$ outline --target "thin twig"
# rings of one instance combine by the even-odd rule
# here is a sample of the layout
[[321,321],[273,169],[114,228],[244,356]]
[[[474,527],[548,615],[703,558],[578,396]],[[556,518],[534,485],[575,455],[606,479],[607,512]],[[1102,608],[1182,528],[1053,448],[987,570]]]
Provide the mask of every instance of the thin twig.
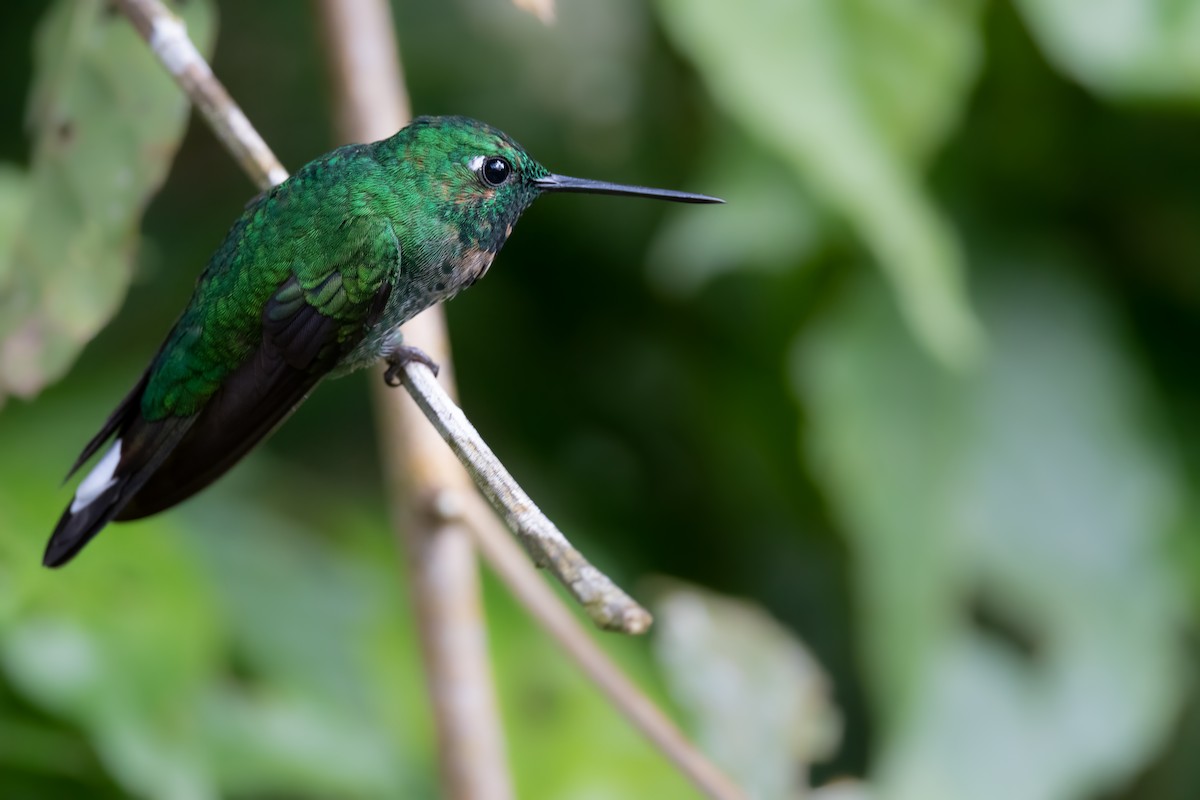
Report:
[[471,494],[464,512],[479,548],[485,559],[515,597],[621,713],[681,770],[705,796],[722,800],[745,800],[746,795],[690,742],[679,729],[627,676],[601,648],[545,581],[541,580],[525,555],[494,516],[490,507],[476,494]]
[[[442,521],[465,520],[487,560],[522,604],[626,717],[672,760],[707,796],[724,800],[742,800],[746,795],[689,743],[669,719],[615,665],[595,643],[527,561],[473,492],[448,488],[424,506],[435,510]],[[216,81],[209,68],[189,42],[170,50],[177,55],[164,59],[161,48],[155,48],[166,66],[198,105],[197,92],[207,97],[224,97],[222,101],[200,107],[224,143],[246,134],[247,139],[229,147],[249,174],[263,187],[287,178],[281,167],[224,89],[193,85]],[[158,0],[115,0],[148,39],[156,24],[176,35],[168,22],[175,19]],[[424,313],[408,324],[432,322],[434,330],[411,336],[444,365],[449,363],[439,318]],[[422,365],[412,364],[405,373],[406,380],[418,382],[423,388],[414,397],[445,396]],[[415,471],[441,470],[430,461],[414,464]],[[183,33],[182,26],[176,21],[178,33]]]
[[[163,64],[195,102],[223,142],[237,141],[237,146],[231,150],[260,186],[264,188],[286,179],[287,174],[240,109],[216,79],[208,65],[189,40],[182,22],[158,0],[115,0],[147,39]],[[560,532],[557,537],[545,535],[526,536],[522,541],[539,563],[562,564],[563,572],[554,571],[557,577],[569,576],[568,590],[581,601],[600,627],[630,633],[645,632],[651,618],[647,611],[622,592],[613,592],[613,583],[571,547],[569,555],[560,545],[565,541]],[[403,370],[409,390],[428,391],[432,396],[418,399],[423,408],[442,408],[452,404],[437,381],[421,381],[417,376],[423,367],[411,363]],[[497,507],[497,512],[507,519],[525,519],[529,513],[540,514],[533,504],[518,508]],[[466,450],[487,450],[476,433],[476,442],[460,442],[456,445]],[[510,493],[489,495],[493,502],[514,498]],[[558,530],[545,518],[538,530]]]
[[443,393],[432,391],[437,382],[431,371],[423,365],[412,363],[403,374],[404,384],[434,426],[458,456],[476,483],[495,508],[502,509],[506,522],[526,546],[537,564],[548,568],[583,606],[594,621],[603,628],[631,633],[642,633],[650,627],[651,616],[580,554],[545,515],[541,513],[496,457],[458,407]]
[[[506,800],[514,796],[489,656],[476,557],[470,534],[460,520],[446,512],[445,495],[475,495],[468,476],[404,393],[391,391],[383,381],[374,381],[373,399],[380,428],[385,479],[399,538],[405,548],[438,744],[437,751],[443,794],[455,800]],[[344,143],[382,139],[409,122],[411,115],[404,86],[391,11],[385,0],[321,0],[317,3],[333,80],[338,136]],[[433,307],[405,326],[405,330],[438,358],[446,387],[453,389],[450,355],[441,307]]]
[[160,61],[202,113],[217,136],[261,190],[286,181],[288,173],[220,82],[216,80],[208,63],[198,51],[188,35],[184,23],[157,0],[116,0],[117,5],[146,40]]

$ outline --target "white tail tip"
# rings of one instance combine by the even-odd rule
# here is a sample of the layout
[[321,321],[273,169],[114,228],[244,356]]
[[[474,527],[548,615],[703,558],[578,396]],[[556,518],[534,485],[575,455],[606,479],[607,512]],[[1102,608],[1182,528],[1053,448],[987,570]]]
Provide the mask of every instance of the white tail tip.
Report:
[[71,514],[77,513],[94,501],[104,492],[116,483],[115,471],[120,460],[122,443],[118,438],[103,457],[89,473],[79,485],[70,507]]

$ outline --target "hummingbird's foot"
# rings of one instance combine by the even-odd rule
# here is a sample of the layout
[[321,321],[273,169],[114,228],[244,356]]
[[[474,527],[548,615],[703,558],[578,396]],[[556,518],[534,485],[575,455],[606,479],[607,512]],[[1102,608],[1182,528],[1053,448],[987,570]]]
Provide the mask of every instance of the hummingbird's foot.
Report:
[[423,364],[430,369],[434,376],[438,375],[440,367],[430,356],[418,347],[406,345],[398,345],[389,352],[385,359],[389,366],[383,377],[387,385],[394,388],[401,386],[400,373],[407,363],[416,362]]

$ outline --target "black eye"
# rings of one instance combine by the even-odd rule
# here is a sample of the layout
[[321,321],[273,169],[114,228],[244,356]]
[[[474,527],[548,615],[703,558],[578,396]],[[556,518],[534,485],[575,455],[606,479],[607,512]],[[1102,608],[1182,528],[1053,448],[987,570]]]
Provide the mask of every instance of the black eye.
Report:
[[508,161],[502,158],[495,157],[487,159],[483,165],[481,171],[482,178],[489,185],[494,187],[499,186],[505,182],[510,176],[512,169]]

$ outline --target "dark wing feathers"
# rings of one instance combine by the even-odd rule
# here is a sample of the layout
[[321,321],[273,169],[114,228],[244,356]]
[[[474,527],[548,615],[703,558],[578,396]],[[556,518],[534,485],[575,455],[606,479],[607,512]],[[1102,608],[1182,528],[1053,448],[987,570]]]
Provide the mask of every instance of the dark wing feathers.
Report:
[[114,518],[128,500],[137,494],[191,427],[193,418],[177,418],[148,423],[138,416],[127,423],[117,439],[122,443],[121,457],[113,473],[115,481],[76,511],[74,502],[64,511],[47,545],[43,560],[45,566],[60,566],[68,561],[110,521]]
[[231,373],[201,411],[191,433],[183,438],[135,497],[114,518],[118,520],[138,519],[171,507],[203,489],[232,466],[294,411],[337,360],[337,321],[301,301],[288,317],[271,313],[278,308],[273,297],[263,314],[263,340],[253,354]]
[[[372,223],[353,233],[348,230],[339,252],[329,254],[330,269],[313,285],[304,286],[295,273],[279,284],[261,312],[261,338],[251,352],[222,379],[220,385],[195,414],[148,420],[142,414],[142,398],[159,365],[159,356],[84,450],[72,471],[76,470],[114,435],[122,450],[113,474],[102,473],[83,499],[78,497],[62,516],[47,547],[44,564],[55,567],[66,562],[111,520],[130,520],[156,513],[188,498],[218,478],[285,419],[361,337],[365,328],[377,322],[393,287],[389,279],[400,253],[394,249],[381,253],[379,239],[372,239]],[[373,295],[365,307],[348,302],[341,269],[368,265]],[[89,473],[81,488],[95,477]]]
[[87,461],[98,452],[101,446],[106,442],[122,427],[128,424],[140,411],[140,399],[149,379],[152,366],[145,370],[139,380],[119,404],[100,430],[87,444],[68,472],[65,480],[69,479]]

